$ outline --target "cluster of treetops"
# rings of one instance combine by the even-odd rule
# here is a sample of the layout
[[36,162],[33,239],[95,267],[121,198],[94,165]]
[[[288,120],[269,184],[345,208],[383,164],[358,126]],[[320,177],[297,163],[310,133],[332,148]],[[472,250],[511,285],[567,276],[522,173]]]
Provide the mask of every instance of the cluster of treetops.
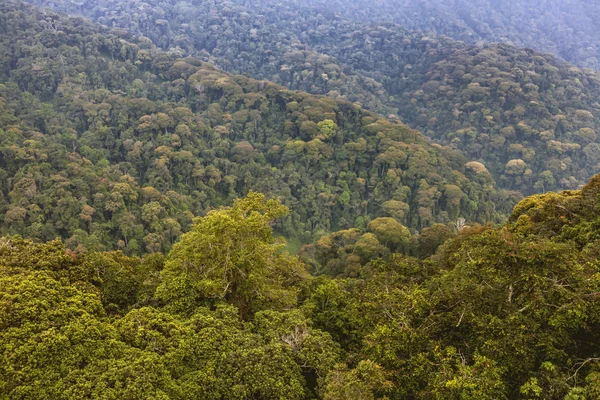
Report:
[[498,188],[486,167],[481,162],[470,161],[453,148],[431,143],[427,137],[396,120],[380,117],[348,102],[289,90],[273,83],[225,73],[193,58],[181,58],[155,49],[149,41],[130,41],[82,19],[65,17],[10,0],[0,2],[0,168],[0,233],[45,241],[63,237],[68,248],[80,251],[121,250],[128,255],[168,251],[177,238],[191,227],[192,218],[243,196],[251,189],[282,200],[292,212],[276,223],[276,232],[290,239],[292,249],[316,240],[326,233],[350,229],[365,234],[379,217],[388,219],[414,234],[437,223],[450,226],[462,217],[478,223],[503,222],[522,194]]
[[[15,237],[0,238],[0,399],[287,399],[364,400],[379,399],[500,400],[504,399],[589,400],[600,398],[600,174],[580,190],[531,196],[518,203],[508,223],[502,227],[464,226],[457,233],[431,229],[419,242],[424,259],[405,255],[402,236],[376,222],[361,238],[350,232],[319,241],[315,254],[327,267],[310,275],[310,266],[283,250],[284,240],[274,237],[271,225],[288,212],[287,206],[256,192],[194,220],[191,231],[183,235],[166,256],[159,252],[138,259],[119,252],[69,252],[59,239],[42,244]],[[391,252],[380,252],[380,243],[387,244]]]
[[[562,62],[552,56],[503,44],[471,44],[432,34],[412,33],[391,22],[366,22],[357,8],[370,11],[364,3],[371,3],[384,14],[419,21],[437,21],[443,25],[447,18],[432,18],[435,9],[449,16],[466,9],[462,17],[480,26],[474,15],[502,26],[538,26],[562,37],[567,25],[571,28],[573,41],[584,43],[579,47],[565,43],[564,48],[596,49],[600,47],[584,41],[600,37],[593,11],[600,7],[576,0],[569,3],[550,1],[518,1],[500,6],[498,2],[457,1],[443,6],[440,1],[414,2],[383,1],[373,2],[304,0],[299,2],[281,1],[221,1],[165,2],[154,0],[121,0],[80,1],[64,0],[47,3],[60,10],[78,13],[121,31],[152,40],[159,48],[179,56],[193,56],[217,66],[223,70],[272,81],[288,88],[350,101],[383,115],[393,115],[440,143],[458,150],[470,160],[482,162],[502,188],[519,191],[525,195],[547,191],[578,188],[600,169],[600,73]],[[499,13],[504,17],[484,17],[483,9]],[[546,34],[538,33],[530,40],[522,39],[525,45]],[[543,21],[536,25],[528,19],[538,17]],[[513,37],[501,29],[498,37]],[[447,22],[450,27],[469,25]],[[552,16],[565,20],[554,23]],[[488,40],[499,38],[482,34]],[[574,16],[585,15],[579,22]]]

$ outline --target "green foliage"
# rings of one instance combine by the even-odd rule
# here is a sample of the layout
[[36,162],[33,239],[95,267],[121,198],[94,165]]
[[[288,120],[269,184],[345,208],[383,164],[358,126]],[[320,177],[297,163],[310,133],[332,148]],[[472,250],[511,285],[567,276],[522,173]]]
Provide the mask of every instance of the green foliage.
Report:
[[[93,1],[75,2],[67,0],[52,3],[56,9],[85,15],[104,24],[120,27],[148,37],[165,50],[214,63],[225,70],[270,80],[289,88],[356,102],[366,108],[402,121],[443,143],[461,151],[472,162],[482,163],[503,188],[529,194],[561,189],[575,189],[600,170],[598,102],[600,95],[599,72],[578,68],[546,53],[552,53],[577,64],[598,69],[599,34],[595,22],[600,13],[597,2],[578,0],[549,1],[498,0],[404,1],[381,0],[375,5],[367,0],[326,2],[319,0],[297,2],[256,0],[250,3],[239,0],[227,3],[204,2],[193,6],[162,3],[151,0],[134,0],[125,5],[116,0],[103,0],[100,7]],[[320,135],[318,124],[330,119],[342,129],[336,140],[346,136],[342,124],[333,117],[331,110],[298,110],[299,100],[288,110],[303,114],[297,124],[306,143]],[[381,125],[372,120],[369,129],[375,134]],[[484,173],[478,176],[483,183],[491,177]],[[410,203],[398,196],[387,199]],[[456,211],[449,211],[450,219],[457,219]],[[165,14],[171,16],[165,25]]]
[[246,198],[236,200],[231,208],[212,211],[205,217],[196,219],[191,231],[183,235],[171,252],[162,273],[162,283],[157,289],[157,297],[168,305],[169,309],[175,312],[190,314],[200,305],[209,305],[218,300],[224,300],[238,307],[244,318],[262,309],[274,307],[282,309],[296,305],[297,288],[306,278],[304,267],[296,258],[281,251],[284,245],[273,238],[271,224],[275,218],[281,217],[288,212],[287,208],[273,199],[266,201],[264,195],[252,192]]
[[328,379],[326,391],[323,398],[326,400],[341,400],[346,399],[369,400],[373,400],[377,398],[382,398],[376,393],[384,393],[392,387],[391,382],[387,381],[383,369],[375,363],[368,360],[360,361],[355,369],[348,370],[347,366],[340,364]]
[[[118,29],[112,30],[48,11],[40,12],[15,0],[1,2],[3,33],[0,46],[4,61],[0,62],[0,213],[0,234],[17,234],[44,242],[61,237],[68,248],[78,253],[120,250],[128,256],[159,252],[167,253],[182,234],[190,230],[194,215],[202,215],[254,190],[282,199],[293,211],[274,226],[276,233],[308,244],[326,233],[356,227],[364,231],[369,221],[388,215],[414,231],[439,223],[447,224],[462,214],[474,222],[501,222],[513,205],[516,197],[495,187],[493,180],[473,173],[462,156],[448,146],[437,146],[393,117],[383,118],[364,110],[351,96],[319,97],[287,89],[313,90],[314,73],[294,72],[291,82],[301,75],[300,84],[287,85],[283,65],[267,67],[278,74],[283,87],[258,78],[277,78],[272,74],[251,77],[228,74],[191,57],[182,57],[192,43],[204,43],[216,52],[211,60],[227,70],[249,72],[216,55],[245,60],[233,54],[261,54],[271,50],[249,41],[237,45],[254,47],[237,52],[230,36],[212,30],[228,26],[200,19],[193,22],[194,31],[177,36],[180,50],[162,52],[144,38],[135,39]],[[164,23],[163,4],[147,7],[138,1],[119,5],[121,11],[138,6],[154,14],[152,26],[165,31],[144,34],[170,49],[171,26]],[[329,69],[325,93],[343,88],[334,81],[336,65],[308,57],[318,68]],[[191,10],[181,3],[173,15],[213,15],[206,2]],[[245,25],[255,18],[254,11],[230,28],[248,33],[253,29]],[[375,90],[380,86],[367,79],[345,78],[340,69],[338,77]],[[305,65],[304,55],[290,54],[282,58]],[[220,21],[225,10],[222,3],[214,4],[215,17]],[[99,13],[110,11],[111,7],[88,7]],[[127,20],[145,15],[130,11]],[[114,27],[124,14],[114,13]],[[217,44],[211,44],[216,36],[224,38]],[[56,4],[68,8],[71,3]]]
[[257,333],[272,343],[284,343],[289,346],[296,361],[301,367],[304,375],[308,378],[309,382],[316,382],[321,392],[326,378],[333,370],[340,357],[340,351],[339,344],[334,341],[329,333],[311,327],[312,322],[308,319],[298,310],[286,312],[278,312],[269,310],[257,313],[254,320]]
[[0,351],[3,361],[0,370],[0,393],[8,398],[63,398],[62,390],[71,375],[84,366],[106,357],[116,357],[122,352],[122,348],[116,341],[117,336],[114,328],[103,321],[105,313],[97,296],[83,292],[68,284],[63,284],[52,277],[51,273],[44,271],[29,271],[25,269],[11,269],[2,267],[0,278],[0,303],[3,309],[0,319]]
[[434,352],[439,373],[431,381],[425,391],[431,398],[440,399],[458,399],[463,400],[474,399],[507,399],[506,388],[502,378],[504,371],[492,360],[476,354],[472,365],[466,365],[460,354],[453,348],[447,348],[442,351],[438,348]]
[[[83,11],[114,27],[128,23],[133,33],[144,33],[167,51],[159,51],[149,39],[30,7],[12,0],[0,1],[0,220],[0,318],[0,398],[13,399],[477,399],[597,399],[600,352],[600,174],[579,190],[535,195],[518,202],[505,226],[479,225],[502,220],[521,194],[495,188],[494,176],[507,188],[525,191],[577,186],[594,171],[598,74],[561,64],[547,56],[503,45],[474,46],[402,31],[392,24],[363,25],[298,4],[256,1],[253,10],[230,2],[172,3],[103,1],[97,4],[58,2],[53,6]],[[385,119],[347,100],[395,113],[446,145],[433,143],[392,116]],[[285,252],[285,236],[302,245],[301,258]],[[187,55],[197,55],[222,67],[222,71]],[[255,78],[229,74],[228,70],[251,73]],[[321,97],[289,89],[302,89],[330,96]],[[258,78],[273,78],[285,87]]]
[[410,231],[393,218],[385,217],[374,219],[369,223],[368,228],[371,231],[376,235],[378,240],[383,243],[395,252],[407,251],[410,239]]
[[453,236],[452,230],[445,225],[440,224],[436,224],[428,228],[423,229],[418,237],[416,238],[417,244],[416,252],[418,256],[423,258],[431,256],[435,253],[439,246],[441,245]]
[[[115,252],[76,254],[68,251],[59,240],[40,245],[17,237],[0,240],[0,397],[56,399],[79,398],[133,398],[186,399],[190,398],[337,399],[417,398],[422,399],[595,399],[600,355],[599,241],[584,242],[597,222],[598,177],[580,191],[533,197],[518,204],[512,222],[502,227],[464,227],[439,247],[434,255],[421,260],[397,253],[365,259],[346,277],[319,276],[307,281],[302,262],[286,253],[272,231],[273,220],[288,211],[284,205],[255,192],[197,220],[166,258],[156,253],[139,260]],[[368,243],[379,235],[405,238],[402,225],[390,217],[371,221],[372,234],[351,230],[326,236],[321,244],[324,260],[346,260],[354,254],[367,254]],[[437,232],[421,246],[429,251],[448,231],[439,226],[431,229]],[[570,220],[555,225],[553,213],[557,209],[568,214]],[[527,215],[530,223],[520,224]]]

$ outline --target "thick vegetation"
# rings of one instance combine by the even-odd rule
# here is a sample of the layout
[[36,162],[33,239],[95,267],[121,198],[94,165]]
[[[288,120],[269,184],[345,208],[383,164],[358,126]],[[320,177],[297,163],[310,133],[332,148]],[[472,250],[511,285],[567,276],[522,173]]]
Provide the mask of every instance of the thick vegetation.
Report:
[[[97,4],[61,2],[52,5],[89,14],[111,28],[9,0],[0,0],[0,399],[69,399],[372,400],[376,399],[463,400],[588,400],[600,398],[600,174],[575,189],[600,168],[600,141],[597,134],[600,75],[506,45],[471,46],[448,39],[407,33],[391,23],[366,25],[292,3],[203,1],[198,4],[107,0]],[[363,108],[394,113],[437,139],[437,143],[393,116],[383,117]],[[547,191],[555,186],[573,189],[557,193]]]
[[600,69],[600,31],[596,22],[600,16],[600,5],[597,1],[575,0],[415,0],[380,0],[375,2],[366,0],[303,0],[302,3],[330,10],[359,21],[386,21],[399,23],[409,29],[437,33],[468,42],[486,41],[491,42],[505,42],[520,47],[526,47],[554,54],[576,65],[597,69]]
[[500,221],[519,196],[496,190],[489,172],[478,163],[470,163],[452,148],[432,145],[419,133],[398,122],[377,116],[347,102],[290,91],[271,83],[223,73],[193,58],[180,58],[160,52],[142,40],[134,44],[86,22],[4,1],[0,15],[2,61],[0,92],[0,162],[2,222],[0,231],[46,241],[62,236],[69,248],[82,250],[122,249],[127,255],[168,250],[180,234],[190,228],[192,217],[229,202],[253,189],[284,200],[293,213],[278,222],[277,232],[306,243],[332,230],[355,228],[363,232],[376,217],[393,217],[413,232],[437,223],[450,223],[461,216],[477,222]]
[[[335,7],[311,7],[294,2],[250,2],[245,6],[234,2],[206,1],[196,4],[181,2],[170,4],[153,0],[117,1],[107,0],[100,3],[57,2],[55,7],[73,12],[79,12],[109,26],[119,27],[151,38],[157,45],[174,54],[193,55],[226,70],[271,80],[287,87],[349,100],[384,115],[397,113],[404,122],[438,141],[462,151],[466,157],[483,163],[502,187],[528,194],[550,190],[578,188],[600,169],[600,119],[600,74],[560,62],[554,57],[506,45],[469,45],[446,38],[409,32],[391,23],[368,24],[337,16]],[[550,9],[531,1],[531,7]],[[584,37],[599,37],[592,33]]]
[[[283,243],[273,237],[270,223],[288,210],[279,203],[254,192],[197,220],[166,257],[158,253],[140,259],[127,257],[122,252],[69,254],[59,239],[42,245],[16,237],[0,239],[0,397],[26,399],[197,399],[455,399],[596,399],[600,393],[600,266],[597,259],[600,252],[600,175],[581,190],[533,196],[518,204],[509,224],[501,228],[465,227],[424,261],[397,254],[355,268],[355,277],[309,276],[300,260],[279,251]],[[404,237],[384,220],[372,224],[373,233],[383,241],[382,231],[400,247]]]

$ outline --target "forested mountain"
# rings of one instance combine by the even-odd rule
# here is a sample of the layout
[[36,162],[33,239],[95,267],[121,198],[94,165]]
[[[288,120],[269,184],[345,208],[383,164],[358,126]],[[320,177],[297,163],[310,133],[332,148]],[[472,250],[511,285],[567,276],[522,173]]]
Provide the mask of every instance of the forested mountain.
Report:
[[337,12],[345,6],[307,5],[303,2],[233,2],[213,1],[164,3],[151,0],[115,1],[108,0],[100,3],[53,2],[48,4],[62,10],[81,13],[105,25],[126,29],[133,34],[142,34],[172,54],[196,56],[225,70],[271,80],[290,88],[352,101],[383,115],[396,114],[406,123],[445,145],[458,149],[469,159],[483,163],[502,187],[527,194],[556,189],[574,189],[585,183],[593,174],[600,171],[599,119],[600,73],[563,63],[551,56],[502,44],[470,45],[447,38],[408,32],[393,23],[366,23],[343,17]]
[[79,18],[69,18],[11,1],[2,1],[0,20],[1,83],[0,92],[2,215],[1,231],[45,241],[62,236],[69,248],[82,250],[121,249],[130,254],[168,250],[182,232],[189,230],[193,216],[230,202],[252,189],[283,200],[293,212],[277,224],[277,232],[306,244],[332,230],[355,228],[363,232],[376,217],[392,217],[413,231],[438,223],[448,224],[462,217],[472,222],[501,222],[520,195],[499,191],[485,166],[470,161],[451,148],[431,144],[422,135],[399,122],[379,117],[347,102],[292,91],[268,82],[224,73],[193,58],[181,58],[156,50],[149,41],[128,42],[127,36],[92,25]]
[[[582,67],[600,69],[600,29],[596,22],[600,17],[600,5],[597,1],[577,0],[384,0],[371,1],[364,0],[297,0],[298,3],[328,10],[357,21],[395,22],[411,30],[418,30],[426,33],[433,32],[460,40],[473,43],[480,41],[493,42],[502,42],[554,54],[565,60]],[[268,2],[263,0],[241,1],[240,2],[254,5]]]

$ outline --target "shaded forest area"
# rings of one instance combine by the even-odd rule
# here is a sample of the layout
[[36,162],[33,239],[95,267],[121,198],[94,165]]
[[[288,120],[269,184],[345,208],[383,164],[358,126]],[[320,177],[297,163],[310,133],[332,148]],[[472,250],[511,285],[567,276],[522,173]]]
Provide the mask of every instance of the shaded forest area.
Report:
[[[244,3],[213,1],[168,3],[138,0],[126,2],[108,0],[101,3],[52,2],[54,8],[82,14],[108,26],[124,29],[134,35],[143,35],[165,50],[178,55],[193,55],[224,70],[270,80],[290,88],[350,101],[383,115],[396,114],[407,124],[433,138],[460,151],[470,160],[482,162],[502,188],[519,191],[526,195],[550,190],[578,188],[600,169],[599,124],[600,74],[592,70],[580,69],[560,61],[552,56],[503,44],[470,45],[441,36],[409,32],[394,23],[366,23],[342,17],[347,3],[330,6],[311,6],[301,2],[258,2]],[[594,38],[600,35],[590,33],[584,37]]]
[[[299,0],[298,3],[332,11],[357,21],[394,22],[414,31],[432,32],[470,43],[484,42],[503,42],[519,47],[525,47],[556,55],[561,58],[578,66],[596,69],[600,69],[600,30],[596,22],[600,17],[600,3],[586,0],[439,0],[379,0],[375,1],[357,0]],[[239,1],[252,6],[267,3],[262,0]]]

